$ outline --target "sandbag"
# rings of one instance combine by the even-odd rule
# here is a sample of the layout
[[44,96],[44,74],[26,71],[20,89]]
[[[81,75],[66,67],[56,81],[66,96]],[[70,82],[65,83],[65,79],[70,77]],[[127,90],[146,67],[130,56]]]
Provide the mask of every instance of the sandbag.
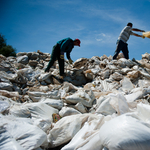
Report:
[[0,100],[0,113],[1,113],[7,109],[8,107],[9,109],[10,104],[6,101],[4,101]]
[[58,113],[58,110],[50,106],[48,106],[48,105],[41,102],[36,102],[38,103],[29,103],[24,105],[29,109],[29,110],[31,114],[31,118],[36,119],[44,119],[42,118],[48,119],[52,122],[53,121],[52,114],[57,113]]
[[66,116],[62,118],[58,121],[56,123],[52,129],[50,131],[48,135],[48,140],[50,149],[52,147],[56,147],[63,144],[68,142],[73,138],[75,134],[79,131],[86,121],[91,121],[95,119],[99,119],[97,118],[99,117],[93,114],[78,114],[76,115]]
[[149,118],[150,110],[150,105],[145,104],[141,103],[137,104],[137,112],[136,110],[137,114],[137,115],[140,119],[141,120],[145,122],[150,124],[150,116]]
[[[82,148],[83,149],[87,149],[85,148],[87,145],[85,144],[88,143],[92,144],[90,145],[92,146],[91,149],[93,150],[98,146],[95,146],[95,144],[97,140],[93,141],[95,143],[91,143],[90,142],[93,137],[97,134],[96,132],[98,131],[105,121],[105,117],[102,115],[100,115],[99,118],[96,119],[88,122],[85,122],[84,126],[80,129],[77,133],[68,144],[64,146],[61,150],[73,150]],[[85,145],[85,147],[83,146]]]
[[147,124],[127,114],[125,114],[111,120],[107,122],[100,128],[99,135],[99,142],[104,146],[102,147],[106,147],[111,150],[149,150],[150,146],[150,126]]
[[0,140],[0,149],[4,150],[3,149],[3,147],[11,150],[12,148],[16,148],[18,150],[32,150],[39,147],[45,142],[47,138],[46,133],[36,126],[31,123],[33,122],[29,119],[16,118],[12,116],[0,116],[1,117],[0,128],[2,135],[1,133]]
[[50,106],[60,110],[63,106],[64,105],[62,100],[59,100],[48,98],[41,97],[43,98],[39,101],[42,102]]
[[21,104],[17,103],[19,104],[12,105],[9,109],[9,114],[10,114],[17,117],[30,118],[31,116],[31,114],[28,108],[26,107],[24,106],[26,105]]
[[77,110],[73,108],[69,107],[61,107],[63,108],[59,111],[59,115],[62,117],[71,115],[80,114],[82,113]]
[[92,90],[91,89],[88,93],[82,90],[79,90],[79,91],[72,95],[66,97],[65,100],[69,103],[78,104],[76,103],[81,102],[84,106],[88,107],[92,107],[92,104],[95,99],[95,98],[94,94]]

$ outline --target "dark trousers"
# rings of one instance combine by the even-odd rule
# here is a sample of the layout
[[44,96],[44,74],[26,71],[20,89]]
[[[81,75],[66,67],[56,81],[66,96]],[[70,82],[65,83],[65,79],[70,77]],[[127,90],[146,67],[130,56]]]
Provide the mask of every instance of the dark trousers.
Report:
[[123,41],[120,40],[117,45],[115,53],[113,57],[113,59],[117,59],[116,58],[121,50],[122,50],[123,54],[126,59],[129,59],[129,55],[128,52],[129,54],[128,48],[128,44],[123,42]]
[[45,70],[45,71],[49,71],[49,70],[53,65],[56,60],[58,60],[59,66],[59,73],[61,77],[64,73],[64,59],[60,59],[60,48],[58,44],[56,44],[55,46],[54,44],[52,51],[50,60],[46,69]]

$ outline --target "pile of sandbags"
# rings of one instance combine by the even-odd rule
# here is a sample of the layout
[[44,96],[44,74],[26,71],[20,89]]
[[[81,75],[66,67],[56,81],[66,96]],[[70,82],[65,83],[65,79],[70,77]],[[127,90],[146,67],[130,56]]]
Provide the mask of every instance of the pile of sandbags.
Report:
[[63,83],[62,83],[51,75],[59,75],[58,62],[56,61],[48,73],[44,72],[50,58],[50,54],[43,53],[38,50],[37,52],[23,53],[18,53],[16,57],[5,57],[0,55],[0,117],[1,121],[0,124],[1,128],[0,137],[0,149],[31,150],[59,149],[66,150],[82,150],[89,149],[96,150],[113,149],[117,150],[121,149],[126,150],[130,149],[134,150],[148,150],[150,141],[150,118],[149,116],[150,108],[149,104],[150,100],[150,67],[149,69],[150,54],[146,53],[142,55],[142,59],[136,63],[136,61],[128,60],[120,56],[117,60],[112,60],[112,56],[107,57],[106,55],[99,57],[94,55],[91,59],[81,58],[75,61],[73,65],[70,65],[65,59],[65,70],[66,76]]

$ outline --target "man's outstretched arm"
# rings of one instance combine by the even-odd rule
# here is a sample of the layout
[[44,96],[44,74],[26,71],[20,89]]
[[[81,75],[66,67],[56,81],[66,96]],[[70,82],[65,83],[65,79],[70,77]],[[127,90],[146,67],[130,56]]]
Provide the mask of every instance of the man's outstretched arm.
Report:
[[132,28],[133,31],[144,32],[146,31],[142,30],[136,28]]
[[135,34],[137,33],[132,33],[132,35],[139,37],[145,38],[142,36],[144,35]]

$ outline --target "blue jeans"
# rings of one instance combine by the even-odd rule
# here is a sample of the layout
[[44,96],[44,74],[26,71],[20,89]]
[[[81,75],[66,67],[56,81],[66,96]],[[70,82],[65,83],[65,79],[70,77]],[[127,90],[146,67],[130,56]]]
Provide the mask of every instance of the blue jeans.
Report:
[[129,59],[129,55],[128,52],[129,54],[128,48],[128,44],[123,42],[124,41],[119,40],[117,45],[115,53],[113,57],[113,59],[117,59],[116,58],[121,50],[122,50],[123,54],[126,59]]

